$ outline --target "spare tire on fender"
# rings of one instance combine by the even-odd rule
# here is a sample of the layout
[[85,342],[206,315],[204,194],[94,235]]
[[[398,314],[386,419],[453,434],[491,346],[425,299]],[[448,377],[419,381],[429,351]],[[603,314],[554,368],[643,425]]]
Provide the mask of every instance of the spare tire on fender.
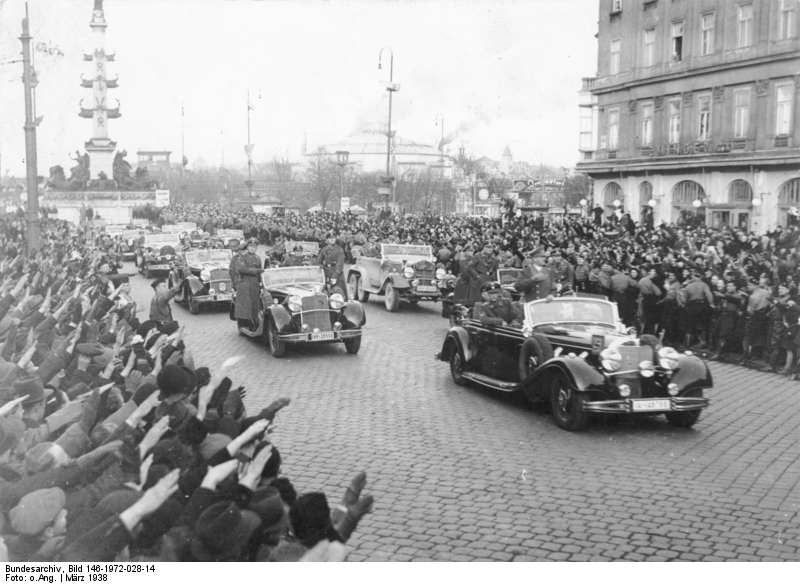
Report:
[[540,333],[534,333],[524,341],[520,349],[519,364],[519,369],[520,381],[524,380],[536,369],[542,364],[553,357],[554,354],[552,346],[546,336]]

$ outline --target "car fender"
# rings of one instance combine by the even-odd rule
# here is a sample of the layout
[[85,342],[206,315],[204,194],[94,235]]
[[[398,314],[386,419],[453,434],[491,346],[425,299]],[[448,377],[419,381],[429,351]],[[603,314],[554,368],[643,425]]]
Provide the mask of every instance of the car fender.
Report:
[[387,283],[391,282],[393,286],[397,289],[401,290],[410,288],[410,285],[408,281],[402,274],[396,273],[391,273],[386,276],[382,287],[384,291]]
[[205,286],[198,277],[194,276],[190,276],[186,278],[186,281],[191,290],[192,294],[196,295],[202,291],[205,287]]
[[270,314],[270,318],[275,324],[278,331],[282,331],[285,327],[291,323],[292,319],[291,313],[283,306],[279,304],[272,304],[265,310]]
[[713,382],[711,373],[706,363],[701,359],[694,355],[681,355],[678,360],[678,365],[673,374],[670,381],[678,386],[679,390],[679,395],[698,389],[709,388],[713,386]]
[[342,310],[342,314],[347,321],[354,327],[360,327],[366,325],[366,316],[362,304],[356,300],[345,302]]
[[348,271],[348,275],[347,279],[349,280],[350,276],[354,273],[357,273],[365,284],[369,285],[369,281],[366,268],[357,264],[356,266],[352,268]]
[[467,330],[459,326],[455,326],[449,330],[447,335],[443,344],[442,350],[438,357],[441,361],[448,361],[450,353],[454,346],[459,350],[464,358],[464,362],[469,363],[475,357],[475,353],[472,349],[469,342],[470,337]]
[[533,393],[542,397],[547,397],[547,391],[549,384],[545,382],[553,372],[558,371],[566,375],[572,387],[581,392],[601,390],[606,386],[606,376],[584,360],[576,357],[559,356],[549,360],[537,369],[526,384],[526,393]]
[[272,306],[274,304],[272,294],[267,290],[262,288],[260,296],[262,304],[265,308]]

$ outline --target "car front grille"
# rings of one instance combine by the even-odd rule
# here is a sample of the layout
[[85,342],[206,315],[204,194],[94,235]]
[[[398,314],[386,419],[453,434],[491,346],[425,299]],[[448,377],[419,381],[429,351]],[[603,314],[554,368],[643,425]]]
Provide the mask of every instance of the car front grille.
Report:
[[435,267],[432,263],[425,261],[421,261],[414,264],[415,274],[415,278],[420,279],[425,279],[429,280],[434,279],[435,275]]
[[316,294],[302,298],[302,324],[307,324],[311,330],[318,329],[321,331],[331,331],[331,325],[330,314],[327,295],[321,294]]

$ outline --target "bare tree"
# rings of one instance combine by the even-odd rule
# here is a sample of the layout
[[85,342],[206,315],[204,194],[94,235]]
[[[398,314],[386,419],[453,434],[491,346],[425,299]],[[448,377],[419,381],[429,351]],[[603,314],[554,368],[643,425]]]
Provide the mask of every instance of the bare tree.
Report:
[[330,155],[325,152],[323,148],[320,148],[309,157],[309,166],[307,170],[306,180],[310,185],[310,192],[318,204],[325,210],[332,193],[337,192],[339,187],[339,174],[337,166],[330,159]]

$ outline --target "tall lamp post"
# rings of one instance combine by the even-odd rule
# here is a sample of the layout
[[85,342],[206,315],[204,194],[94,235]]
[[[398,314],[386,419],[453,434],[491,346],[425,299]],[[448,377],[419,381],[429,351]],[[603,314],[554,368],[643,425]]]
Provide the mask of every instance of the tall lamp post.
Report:
[[[248,180],[245,182],[248,187],[249,198],[253,198],[253,190],[254,182],[252,179],[252,153],[254,146],[251,141],[250,126],[250,112],[253,108],[250,101],[250,90],[248,87],[247,94],[247,143],[244,148],[248,159]],[[259,99],[261,97],[259,88]]]
[[36,127],[42,118],[34,119],[32,91],[38,83],[31,62],[30,42],[32,38],[29,33],[29,27],[26,4],[26,16],[22,22],[23,31],[20,38],[23,46],[23,80],[25,92],[25,102],[26,120],[24,125],[26,149],[27,193],[26,223],[27,229],[26,240],[30,250],[39,249],[40,237],[38,194]]
[[439,119],[441,119],[441,137],[439,145],[440,155],[440,173],[441,187],[440,191],[441,205],[441,211],[443,215],[445,210],[444,197],[444,190],[443,186],[444,178],[444,166],[443,157],[444,139],[443,141],[444,133],[444,121],[443,114],[437,112],[436,119],[436,124],[439,125]]
[[383,82],[386,86],[386,90],[389,91],[388,125],[387,132],[387,150],[386,173],[386,177],[384,177],[384,182],[388,183],[390,187],[393,207],[396,203],[396,199],[395,182],[394,178],[391,174],[391,168],[390,163],[392,152],[392,140],[393,136],[391,128],[392,98],[392,93],[400,90],[400,84],[393,83],[393,50],[389,47],[383,47],[379,53],[379,64],[378,69],[382,69],[381,62],[382,53],[384,49],[388,49],[390,53],[390,76],[388,82]]
[[345,166],[348,164],[349,155],[349,151],[336,151],[335,154],[337,158],[337,163],[340,167],[340,212],[341,210],[341,200],[343,196],[344,192],[344,184],[343,175]]

